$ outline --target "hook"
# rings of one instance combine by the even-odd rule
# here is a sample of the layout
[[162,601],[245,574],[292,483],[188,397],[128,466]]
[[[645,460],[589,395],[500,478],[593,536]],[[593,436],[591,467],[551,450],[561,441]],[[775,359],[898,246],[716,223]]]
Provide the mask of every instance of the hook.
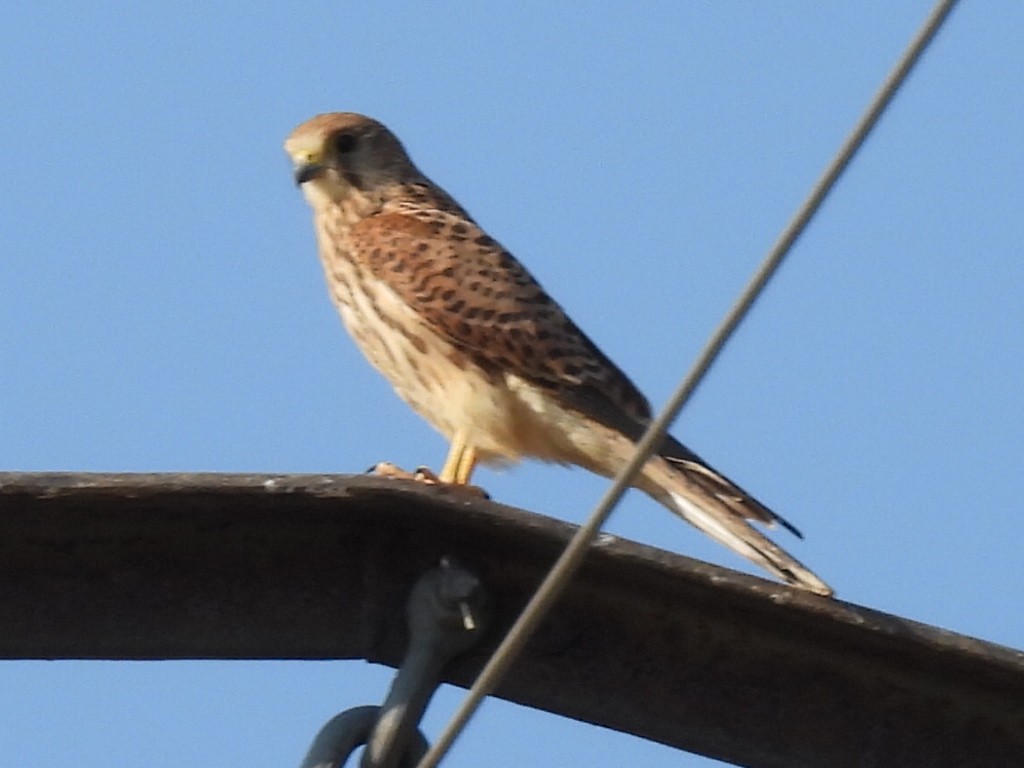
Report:
[[448,558],[442,558],[440,566],[423,575],[414,586],[407,605],[410,639],[408,649],[383,705],[358,707],[344,711],[327,722],[317,734],[300,768],[340,768],[360,745],[367,744],[359,768],[413,768],[428,748],[428,743],[417,725],[439,683],[442,669],[453,658],[473,646],[485,631],[489,614],[489,600],[476,576],[456,565]]

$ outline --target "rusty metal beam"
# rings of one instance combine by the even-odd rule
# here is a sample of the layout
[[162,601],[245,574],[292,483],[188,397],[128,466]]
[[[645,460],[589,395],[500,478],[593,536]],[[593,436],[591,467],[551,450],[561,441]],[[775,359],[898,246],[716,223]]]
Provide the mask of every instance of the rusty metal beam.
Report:
[[[180,658],[360,658],[396,666],[406,641],[403,607],[412,582],[445,554],[477,572],[497,601],[497,618],[489,644],[453,664],[446,679],[464,687],[568,539],[573,526],[531,513],[403,482],[341,476],[0,474],[0,658],[155,659]],[[504,698],[742,765],[769,768],[891,766],[1024,766],[1024,653],[837,601],[829,600],[630,542],[613,539],[595,547],[578,578],[497,693]]]

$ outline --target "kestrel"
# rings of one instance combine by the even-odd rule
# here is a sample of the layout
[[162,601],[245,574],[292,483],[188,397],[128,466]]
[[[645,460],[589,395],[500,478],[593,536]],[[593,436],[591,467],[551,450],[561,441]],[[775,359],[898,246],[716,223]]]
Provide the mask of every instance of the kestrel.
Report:
[[[312,209],[319,252],[332,298],[348,331],[369,361],[390,381],[397,394],[450,441],[450,451],[437,479],[443,483],[467,484],[477,463],[504,464],[526,457],[579,466],[611,478],[628,461],[651,418],[650,405],[627,376],[581,331],[529,273],[452,198],[417,169],[394,134],[378,121],[355,113],[320,114],[296,128],[284,144],[295,166],[295,177]],[[797,530],[673,438],[667,437],[635,481],[635,486],[708,535],[787,582],[822,595],[831,595],[830,587],[753,527],[747,521]]]

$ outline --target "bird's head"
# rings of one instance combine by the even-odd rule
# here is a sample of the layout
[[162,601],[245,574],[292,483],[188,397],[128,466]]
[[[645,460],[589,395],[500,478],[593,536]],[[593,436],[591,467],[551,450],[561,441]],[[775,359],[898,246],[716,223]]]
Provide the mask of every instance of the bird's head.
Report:
[[413,180],[419,175],[398,139],[382,124],[371,118],[355,113],[329,113],[319,115],[298,126],[285,141],[284,147],[294,164],[295,182],[302,187],[311,203],[328,202],[341,203],[356,193],[372,198],[391,185]]

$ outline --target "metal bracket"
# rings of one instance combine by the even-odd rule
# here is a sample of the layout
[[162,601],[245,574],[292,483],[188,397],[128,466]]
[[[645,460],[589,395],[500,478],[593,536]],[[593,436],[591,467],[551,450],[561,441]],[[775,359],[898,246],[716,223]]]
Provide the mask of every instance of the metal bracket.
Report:
[[440,682],[441,671],[448,661],[472,647],[484,633],[489,616],[489,600],[478,578],[443,557],[439,566],[423,575],[413,587],[407,607],[410,636],[409,646],[383,705],[351,708],[333,717],[319,730],[300,768],[341,768],[356,749],[367,744],[359,768],[413,768],[430,746],[417,725]]

